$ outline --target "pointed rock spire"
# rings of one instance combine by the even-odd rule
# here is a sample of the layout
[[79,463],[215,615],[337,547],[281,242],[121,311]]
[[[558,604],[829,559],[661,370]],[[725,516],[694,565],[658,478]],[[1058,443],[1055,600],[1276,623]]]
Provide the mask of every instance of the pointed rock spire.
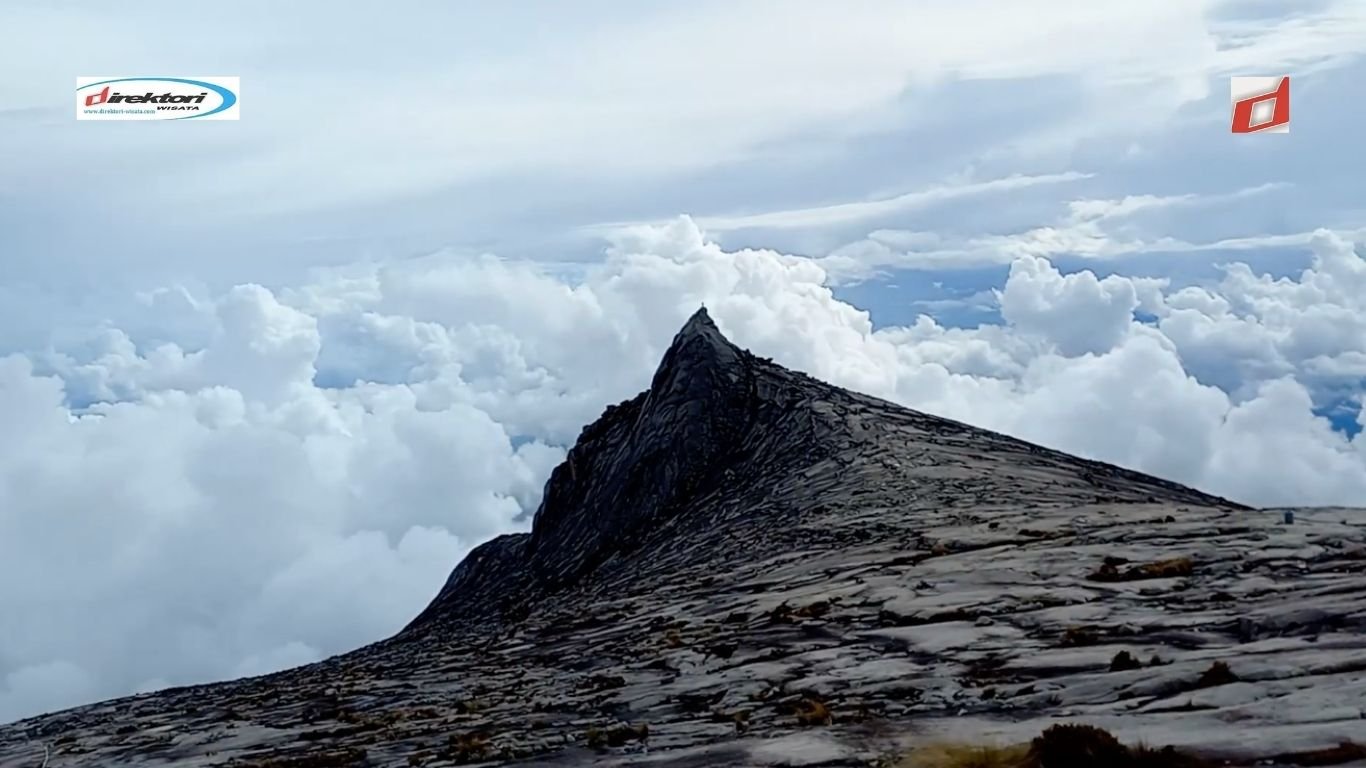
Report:
[[654,377],[650,389],[630,401],[608,409],[603,418],[586,429],[564,463],[553,472],[535,519],[528,549],[532,568],[545,583],[567,583],[621,550],[629,549],[645,534],[674,513],[716,468],[725,464],[723,454],[733,449],[750,419],[752,373],[748,367],[753,358],[724,338],[704,308],[697,311],[676,335]]
[[650,390],[651,399],[697,396],[704,396],[714,392],[715,387],[735,382],[740,377],[745,353],[733,344],[720,332],[704,306],[694,313],[675,336],[654,376]]
[[714,333],[719,335],[719,331],[705,306],[703,304],[686,322],[677,335],[681,337],[697,334],[703,334]]

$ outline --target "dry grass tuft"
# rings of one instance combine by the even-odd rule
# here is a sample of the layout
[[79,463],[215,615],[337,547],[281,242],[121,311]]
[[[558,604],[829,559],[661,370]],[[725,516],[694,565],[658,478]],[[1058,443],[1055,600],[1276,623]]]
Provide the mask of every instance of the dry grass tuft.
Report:
[[733,712],[714,712],[711,717],[713,722],[732,723],[735,727],[737,733],[743,733],[748,731],[750,712],[749,710],[738,710]]
[[1133,572],[1133,578],[1146,579],[1185,577],[1192,575],[1194,570],[1194,561],[1188,557],[1178,557],[1138,566]]
[[458,765],[482,762],[492,758],[494,754],[488,735],[482,732],[471,732],[452,736],[447,747],[442,756]]
[[956,744],[932,744],[917,749],[895,764],[893,768],[1022,768],[1027,765],[1029,746],[1021,744],[1003,747]]
[[462,715],[477,714],[488,709],[490,705],[487,701],[476,698],[466,699],[458,700],[453,703],[452,708],[455,712]]
[[801,698],[794,706],[794,713],[798,724],[804,726],[830,725],[833,721],[833,716],[827,704],[817,697],[808,695]]
[[1194,561],[1189,557],[1176,557],[1134,566],[1120,570],[1121,561],[1116,558],[1107,558],[1100,568],[1088,576],[1089,580],[1103,582],[1117,582],[1169,578],[1188,577],[1194,573]]
[[1083,647],[1096,645],[1099,641],[1096,630],[1090,627],[1077,626],[1066,628],[1060,639],[1060,646],[1065,647]]
[[792,615],[801,618],[809,618],[818,619],[828,614],[832,606],[831,601],[825,600],[816,600],[797,609]]
[[604,728],[589,728],[585,733],[585,741],[590,748],[599,749],[611,747],[621,747],[631,741],[644,742],[648,740],[649,731],[648,724],[643,723],[638,725],[621,725]]
[[1283,763],[1300,766],[1326,766],[1339,765],[1355,761],[1366,760],[1366,745],[1348,741],[1331,748],[1278,755],[1273,759],[1278,763]]
[[598,692],[620,688],[626,685],[624,677],[617,675],[610,675],[596,674],[580,682],[578,688]]
[[245,764],[241,768],[359,768],[359,766],[368,765],[366,751],[358,748],[346,748],[337,750],[319,751],[304,755],[274,757]]
[[794,610],[787,601],[783,602],[767,613],[767,619],[770,624],[785,624],[794,622]]
[[1064,724],[1051,726],[1029,743],[1002,747],[966,744],[933,744],[918,748],[891,764],[892,768],[1211,768],[1211,764],[1169,747],[1159,750],[1142,747],[1127,747],[1106,730],[1087,725]]
[[1132,757],[1130,765],[1134,768],[1212,768],[1210,763],[1190,755],[1179,752],[1174,748],[1169,746],[1156,750],[1141,746],[1131,749]]
[[[1144,746],[1127,747],[1107,731],[1092,726],[1076,724],[1053,725],[1029,743],[1001,747],[958,743],[941,743],[922,746],[890,763],[888,768],[1211,768],[1219,764],[1167,747],[1155,749]],[[1344,741],[1336,747],[1277,755],[1267,760],[1278,765],[1311,766],[1334,766],[1366,760],[1366,745]]]

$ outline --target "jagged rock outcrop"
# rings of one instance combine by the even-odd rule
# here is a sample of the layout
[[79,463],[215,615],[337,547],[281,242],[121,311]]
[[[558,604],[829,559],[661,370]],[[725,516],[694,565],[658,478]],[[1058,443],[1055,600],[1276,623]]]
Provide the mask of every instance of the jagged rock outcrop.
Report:
[[349,654],[276,675],[139,696],[0,726],[0,766],[28,765],[51,749],[51,766],[176,765],[322,766],[577,765],[872,765],[919,739],[1028,738],[1059,717],[1102,725],[1131,740],[1180,744],[1228,759],[1252,762],[1330,746],[1366,733],[1366,516],[1355,510],[1301,510],[1293,526],[1272,511],[1253,510],[1150,476],[1078,458],[833,387],[734,347],[701,311],[677,335],[646,393],[610,408],[588,428],[550,479],[530,533],[498,537],[472,551],[426,610],[396,637]]
[[[434,603],[412,624],[498,614],[508,609],[506,602],[533,603],[541,593],[573,584],[608,561],[631,553],[662,524],[698,507],[707,492],[720,490],[720,483],[735,479],[734,467],[743,467],[747,453],[772,447],[772,435],[750,427],[764,401],[756,390],[755,358],[725,340],[703,309],[690,319],[668,351],[647,392],[608,409],[599,420],[585,428],[563,463],[553,471],[529,536],[502,537],[476,552],[469,567],[461,566]],[[517,589],[482,588],[509,578],[503,564],[518,558]],[[747,442],[746,436],[767,438]]]

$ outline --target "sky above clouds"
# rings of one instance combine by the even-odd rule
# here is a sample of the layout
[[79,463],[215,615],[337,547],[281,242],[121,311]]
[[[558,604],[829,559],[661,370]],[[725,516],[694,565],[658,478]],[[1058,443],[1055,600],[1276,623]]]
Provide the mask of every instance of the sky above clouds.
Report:
[[[795,2],[397,4],[364,8],[255,1],[196,11],[154,1],[0,0],[1,66],[0,147],[0,615],[0,707],[0,722],[130,692],[271,671],[356,647],[394,632],[427,603],[461,555],[492,535],[526,528],[546,478],[586,422],[643,388],[674,332],[702,301],[735,342],[834,383],[1087,456],[1120,463],[1256,505],[1366,504],[1366,228],[1358,134],[1366,56],[1366,6],[1356,0],[1087,2]],[[243,119],[209,124],[74,122],[68,100],[76,75],[240,75]],[[1292,74],[1294,106],[1290,135],[1229,135],[1228,75]]]

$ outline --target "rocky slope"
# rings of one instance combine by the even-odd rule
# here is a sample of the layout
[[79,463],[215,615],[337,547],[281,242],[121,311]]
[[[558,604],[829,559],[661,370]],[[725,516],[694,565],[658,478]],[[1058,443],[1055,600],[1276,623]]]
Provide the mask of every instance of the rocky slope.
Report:
[[927,739],[1022,740],[1061,720],[1100,724],[1127,739],[1183,746],[1241,764],[1290,764],[1295,754],[1366,736],[1366,515],[1352,510],[1301,510],[1288,526],[1278,510],[1253,510],[1142,474],[1084,460],[838,389],[735,348],[701,311],[680,331],[647,392],[605,411],[553,473],[530,533],[499,537],[474,550],[428,607],[397,637],[346,655],[276,675],[125,698],[0,727],[0,766],[84,766],[223,765],[319,768],[480,764],[718,766],[871,765]]

